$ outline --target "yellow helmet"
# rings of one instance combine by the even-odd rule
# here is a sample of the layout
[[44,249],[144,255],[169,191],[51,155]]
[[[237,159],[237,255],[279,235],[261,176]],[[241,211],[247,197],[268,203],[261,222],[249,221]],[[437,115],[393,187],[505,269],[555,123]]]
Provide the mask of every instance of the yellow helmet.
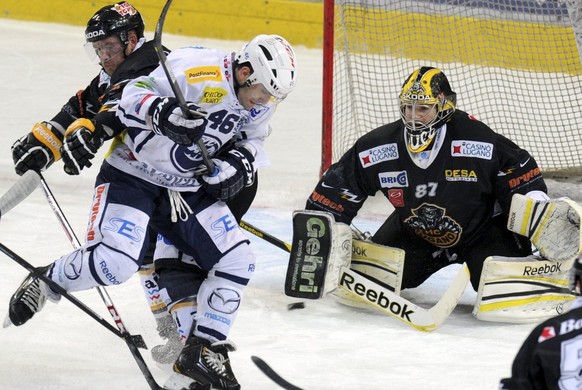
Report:
[[431,67],[421,67],[413,72],[405,81],[399,96],[401,117],[406,127],[406,138],[408,149],[412,152],[420,152],[428,148],[435,136],[438,129],[453,115],[456,105],[456,94],[451,88],[446,76],[441,70]]

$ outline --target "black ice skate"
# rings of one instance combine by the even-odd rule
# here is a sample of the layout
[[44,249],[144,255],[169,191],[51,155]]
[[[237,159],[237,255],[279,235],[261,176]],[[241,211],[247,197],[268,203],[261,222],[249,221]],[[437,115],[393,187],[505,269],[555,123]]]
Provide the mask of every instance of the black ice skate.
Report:
[[173,367],[175,372],[193,379],[201,386],[192,388],[202,388],[224,390],[239,390],[241,387],[234,375],[227,352],[236,350],[234,345],[226,341],[212,344],[207,340],[191,335],[188,339],[184,348],[178,358]]
[[184,342],[180,339],[177,328],[172,315],[168,313],[168,314],[160,318],[156,318],[157,326],[157,331],[162,339],[167,340],[166,344],[154,346],[151,351],[152,359],[159,364],[173,364],[178,357],[184,346]]
[[[7,328],[11,324],[18,326],[22,325],[32,318],[35,314],[42,310],[46,302],[47,298],[54,302],[60,301],[60,295],[52,291],[48,286],[31,272],[24,280],[10,299],[8,315],[5,320],[3,325]],[[51,265],[43,267],[39,267],[38,272],[45,274]]]

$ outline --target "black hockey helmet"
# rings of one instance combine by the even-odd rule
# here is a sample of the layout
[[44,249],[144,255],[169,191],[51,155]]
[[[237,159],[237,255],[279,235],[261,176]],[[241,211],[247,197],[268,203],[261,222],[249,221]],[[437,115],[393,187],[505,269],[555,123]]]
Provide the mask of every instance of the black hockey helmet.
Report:
[[144,31],[144,22],[140,13],[128,2],[121,2],[109,5],[98,10],[88,22],[85,32],[86,42],[96,42],[113,35],[117,35],[125,46],[128,44],[128,32],[135,29],[138,38],[143,37]]
[[[436,134],[436,130],[452,117],[456,107],[456,94],[452,89],[446,76],[441,70],[433,67],[425,66],[417,69],[406,78],[399,96],[401,117],[405,125],[408,147],[411,152],[420,152],[427,148]],[[436,115],[429,121],[421,121],[416,118],[406,117],[405,112],[406,108],[416,109],[416,113],[433,111]]]

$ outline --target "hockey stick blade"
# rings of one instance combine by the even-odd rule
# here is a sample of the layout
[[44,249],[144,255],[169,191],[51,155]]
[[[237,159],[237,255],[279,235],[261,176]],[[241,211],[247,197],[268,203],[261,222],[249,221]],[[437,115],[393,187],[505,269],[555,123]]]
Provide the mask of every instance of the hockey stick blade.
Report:
[[302,390],[302,389],[292,384],[284,379],[271,368],[265,361],[260,358],[256,356],[251,356],[252,360],[259,369],[268,377],[284,389],[289,390]]
[[39,184],[40,180],[40,176],[36,172],[29,170],[19,178],[15,184],[0,198],[0,219],[9,211],[14,207],[20,203],[34,191]]
[[436,330],[450,315],[456,306],[469,280],[469,272],[467,266],[464,262],[461,268],[441,298],[433,307],[426,309],[415,304],[405,298],[361,275],[348,267],[341,267],[339,286],[341,290],[357,300],[394,317],[413,327],[418,330],[427,332]]

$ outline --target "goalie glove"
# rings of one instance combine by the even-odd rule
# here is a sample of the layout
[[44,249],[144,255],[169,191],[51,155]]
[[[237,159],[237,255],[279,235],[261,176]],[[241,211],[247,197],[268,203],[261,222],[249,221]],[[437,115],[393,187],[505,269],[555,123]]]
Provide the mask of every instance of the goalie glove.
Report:
[[158,99],[152,103],[148,112],[151,118],[151,127],[154,133],[165,136],[178,144],[185,145],[190,145],[200,139],[204,133],[207,123],[206,112],[192,102],[186,103],[191,114],[191,118],[185,118],[176,98],[170,97],[166,97]]
[[34,125],[31,132],[17,140],[11,147],[12,155],[15,166],[15,170],[18,175],[23,175],[26,171],[31,170],[38,172],[45,170],[55,161],[61,158],[60,150],[62,143],[62,134],[53,131],[53,126],[47,122],[42,122]]
[[92,164],[90,160],[93,159],[98,149],[103,145],[105,137],[105,132],[100,124],[96,124],[91,120],[84,118],[79,118],[69,125],[65,134],[65,138],[61,150],[62,157],[64,164],[64,169],[67,174],[72,175],[78,175],[83,168],[87,167],[91,167]]
[[254,166],[253,168],[254,157],[250,151],[243,147],[230,149],[225,155],[212,159],[216,167],[214,176],[204,175],[199,180],[201,185],[210,196],[226,202],[231,200],[246,186],[250,186],[254,181]]

